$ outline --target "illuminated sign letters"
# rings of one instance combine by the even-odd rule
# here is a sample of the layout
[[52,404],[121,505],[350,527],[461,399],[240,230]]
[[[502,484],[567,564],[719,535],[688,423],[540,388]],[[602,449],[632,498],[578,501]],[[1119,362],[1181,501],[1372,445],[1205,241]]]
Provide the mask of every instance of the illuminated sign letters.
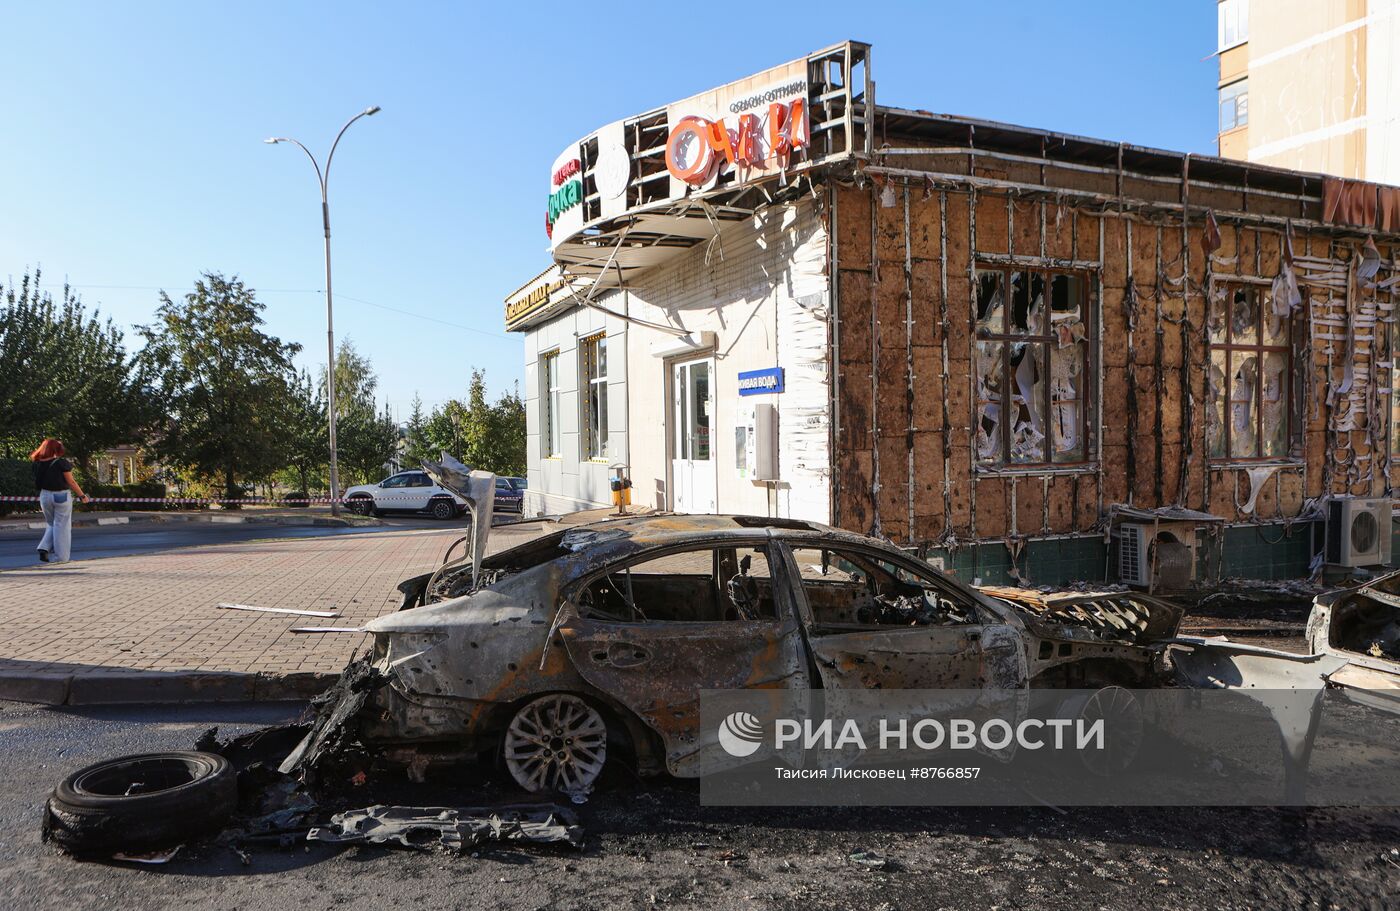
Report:
[[809,130],[805,99],[797,98],[788,103],[773,103],[768,106],[766,137],[757,114],[743,113],[738,116],[735,129],[730,129],[724,119],[710,120],[696,116],[686,116],[677,121],[670,133],[666,149],[666,165],[672,176],[692,186],[702,186],[711,179],[721,159],[731,167],[762,168],[771,163],[777,164],[783,156],[809,144]]

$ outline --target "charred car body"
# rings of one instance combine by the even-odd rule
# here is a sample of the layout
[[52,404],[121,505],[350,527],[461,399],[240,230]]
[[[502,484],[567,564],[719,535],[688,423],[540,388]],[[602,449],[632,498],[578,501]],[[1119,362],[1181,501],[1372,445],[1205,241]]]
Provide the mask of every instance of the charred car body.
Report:
[[[1126,592],[1046,600],[1031,593],[1005,592],[1009,600],[977,591],[884,542],[812,523],[751,517],[657,515],[569,527],[478,561],[465,557],[403,584],[406,609],[368,623],[375,639],[368,669],[375,685],[354,687],[353,709],[360,738],[392,757],[419,764],[474,753],[497,753],[519,785],[529,789],[587,790],[619,749],[629,754],[639,772],[698,777],[726,761],[713,735],[699,730],[699,693],[706,689],[1023,689],[1029,687],[1157,686],[1162,673],[1160,641],[1174,636],[1182,611],[1168,602]],[[318,748],[314,731],[284,770]]]
[[1360,586],[1327,593],[1316,598],[1307,625],[1307,641],[1312,652],[1343,660],[1346,664],[1328,674],[1327,681],[1330,686],[1343,690],[1353,700],[1391,712],[1400,712],[1400,573],[1392,573]]

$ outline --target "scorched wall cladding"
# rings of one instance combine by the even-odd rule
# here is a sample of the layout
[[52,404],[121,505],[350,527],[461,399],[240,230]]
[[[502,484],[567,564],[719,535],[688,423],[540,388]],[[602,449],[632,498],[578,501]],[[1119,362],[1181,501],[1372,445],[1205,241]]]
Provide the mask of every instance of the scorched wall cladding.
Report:
[[[1177,503],[1237,521],[1278,521],[1301,515],[1309,499],[1331,494],[1382,495],[1391,491],[1390,362],[1394,291],[1355,278],[1363,241],[1321,228],[1295,228],[1292,244],[1301,302],[1285,314],[1274,310],[1272,283],[1283,267],[1284,229],[1220,220],[1218,249],[1203,252],[1204,218],[1194,211],[1184,230],[1179,214],[1143,214],[1130,198],[1122,206],[1084,205],[993,188],[949,188],[946,182],[874,175],[862,186],[834,184],[836,297],[835,523],[915,545],[1026,538],[1095,530],[1108,505],[1127,502],[1144,508]],[[1037,377],[1010,365],[990,378],[1017,392],[1045,379],[1051,386],[1035,428],[1023,420],[1007,430],[1013,445],[1037,447],[1036,434],[1068,420],[1088,444],[1087,456],[1046,467],[997,464],[1000,425],[984,413],[989,394],[977,375],[979,340],[990,338],[984,297],[979,321],[980,268],[1082,277],[1087,314],[1039,313],[1049,348],[1087,344],[1086,373],[1076,390],[1049,353]],[[1397,275],[1395,237],[1380,237],[1378,285]],[[1240,211],[1251,201],[1216,190],[1221,210]]]

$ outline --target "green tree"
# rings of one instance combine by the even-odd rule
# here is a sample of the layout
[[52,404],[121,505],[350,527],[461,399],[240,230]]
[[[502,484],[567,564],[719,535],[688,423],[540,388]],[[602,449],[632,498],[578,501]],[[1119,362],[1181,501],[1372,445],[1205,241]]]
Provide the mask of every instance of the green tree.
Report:
[[75,461],[86,471],[97,453],[117,444],[140,442],[142,433],[158,414],[149,387],[145,359],[127,355],[122,332],[95,312],[89,315],[80,300],[66,284],[58,302],[40,288],[40,273],[36,271],[32,279],[26,274],[18,287],[0,288],[0,439],[9,453],[28,448],[46,435],[62,438]]
[[426,423],[425,434],[435,451],[445,450],[468,465],[502,475],[523,475],[525,470],[526,425],[524,404],[517,391],[504,394],[493,404],[487,401],[484,371],[473,369],[465,401],[451,400],[433,412]]
[[328,417],[323,386],[314,382],[309,374],[303,370],[289,388],[288,427],[285,436],[287,443],[287,466],[295,473],[299,490],[310,493],[314,477],[317,487],[321,487],[321,474],[328,461]]
[[404,430],[404,452],[409,465],[416,467],[424,460],[437,458],[439,452],[434,447],[428,433],[428,417],[424,414],[422,401],[415,391],[411,409],[411,413]]
[[147,342],[146,355],[160,382],[160,392],[169,418],[154,448],[159,458],[221,482],[227,497],[240,496],[239,478],[257,482],[288,462],[284,432],[291,423],[289,412],[295,375],[292,358],[301,348],[262,332],[264,306],[240,279],[210,272],[204,274],[180,302],[162,292],[156,322],[140,329]]
[[[397,431],[386,405],[384,412],[378,412],[376,401],[377,377],[368,358],[359,354],[349,338],[342,340],[337,353],[335,371],[336,383],[337,449],[343,484],[365,482],[381,477],[384,465],[394,457]],[[322,369],[321,386],[325,389],[325,373]]]

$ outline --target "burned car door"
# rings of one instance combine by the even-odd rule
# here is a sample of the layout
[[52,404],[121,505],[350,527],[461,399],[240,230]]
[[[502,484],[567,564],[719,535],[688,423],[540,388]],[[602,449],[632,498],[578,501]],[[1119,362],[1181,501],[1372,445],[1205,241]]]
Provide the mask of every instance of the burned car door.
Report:
[[1026,684],[1026,664],[1019,632],[979,604],[976,596],[940,576],[934,569],[881,550],[850,545],[806,545],[793,541],[788,551],[799,607],[807,625],[808,641],[825,689],[984,689],[1020,690]]
[[662,738],[671,774],[691,777],[733,762],[718,745],[717,732],[699,730],[701,690],[768,689],[806,689],[806,662],[789,587],[772,577],[769,540],[756,536],[748,542],[705,543],[632,556],[586,578],[567,593],[558,628],[577,671],[590,684],[629,709]]

